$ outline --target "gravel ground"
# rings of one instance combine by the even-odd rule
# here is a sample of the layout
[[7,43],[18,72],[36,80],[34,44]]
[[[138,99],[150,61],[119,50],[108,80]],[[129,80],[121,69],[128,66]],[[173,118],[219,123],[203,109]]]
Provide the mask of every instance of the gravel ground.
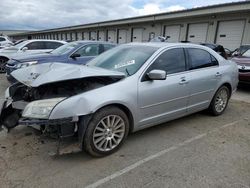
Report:
[[[131,134],[121,149],[113,155],[103,158],[93,158],[84,153],[71,154],[57,157],[49,157],[48,152],[54,149],[56,145],[56,141],[46,139],[41,136],[31,128],[22,126],[16,128],[8,134],[4,131],[0,132],[0,187],[61,187],[107,187],[107,188],[118,187],[211,187],[250,188],[250,118],[249,114],[250,110],[250,89],[247,87],[241,87],[232,98],[228,108],[222,116],[217,117],[213,117],[204,112],[198,113],[173,121]],[[3,96],[5,88],[9,85],[5,79],[4,75],[0,75],[0,96]]]

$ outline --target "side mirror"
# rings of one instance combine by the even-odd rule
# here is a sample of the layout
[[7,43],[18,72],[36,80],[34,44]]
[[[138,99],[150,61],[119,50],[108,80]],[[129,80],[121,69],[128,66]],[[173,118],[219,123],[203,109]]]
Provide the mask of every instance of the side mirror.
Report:
[[23,47],[22,50],[24,53],[27,49],[28,51],[28,47]]
[[73,53],[70,57],[73,59],[76,59],[77,57],[81,57],[81,55],[76,53],[74,55]]
[[166,71],[160,70],[153,70],[148,73],[147,74],[148,78],[151,80],[165,80],[166,78]]

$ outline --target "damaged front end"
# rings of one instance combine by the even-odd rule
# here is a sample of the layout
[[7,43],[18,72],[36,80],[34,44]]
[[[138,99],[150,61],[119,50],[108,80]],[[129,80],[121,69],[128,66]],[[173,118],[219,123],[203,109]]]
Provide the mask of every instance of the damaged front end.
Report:
[[[37,78],[43,79],[44,74],[35,74],[37,76],[31,78],[34,80],[23,80],[17,76],[13,75],[19,82],[15,83],[6,90],[5,95],[5,99],[1,99],[0,104],[0,129],[3,125],[8,131],[19,125],[28,125],[35,126],[43,133],[59,140],[58,150],[53,153],[55,154],[61,154],[70,153],[82,150],[82,144],[84,135],[88,122],[91,118],[91,114],[87,114],[79,116],[78,114],[73,115],[70,117],[64,117],[57,119],[51,119],[50,116],[54,108],[63,101],[79,94],[111,84],[120,80],[124,76],[102,74],[95,76],[90,74],[86,77],[78,75],[78,79],[76,73],[79,73],[79,68],[76,70],[71,69],[73,77],[68,76],[65,80],[59,79],[53,82],[49,80],[38,84],[38,82],[34,84]],[[63,141],[69,139],[75,141],[71,147],[67,144],[63,144]],[[35,72],[30,71],[28,75],[34,75]],[[64,112],[71,111],[73,110],[65,108]],[[21,70],[17,70],[19,71],[17,75],[20,75]],[[52,70],[50,74],[54,74]],[[48,74],[48,69],[45,73]],[[80,73],[83,74],[82,69]]]

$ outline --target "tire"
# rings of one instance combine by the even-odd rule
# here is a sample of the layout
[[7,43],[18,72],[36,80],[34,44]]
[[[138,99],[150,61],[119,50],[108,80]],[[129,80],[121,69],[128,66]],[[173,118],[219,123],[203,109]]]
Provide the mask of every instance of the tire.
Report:
[[106,107],[99,110],[95,113],[89,123],[83,140],[84,140],[83,146],[85,151],[86,151],[91,155],[96,157],[100,157],[112,154],[113,153],[118,150],[125,140],[128,134],[129,130],[129,121],[127,116],[119,107],[109,106],[111,107]]
[[0,57],[0,73],[5,73],[6,72],[6,68],[5,67],[7,63],[8,59],[3,57]]
[[210,104],[209,109],[210,113],[215,116],[221,115],[225,110],[228,104],[229,99],[230,97],[230,93],[229,88],[225,86],[221,86],[217,91],[214,96]]

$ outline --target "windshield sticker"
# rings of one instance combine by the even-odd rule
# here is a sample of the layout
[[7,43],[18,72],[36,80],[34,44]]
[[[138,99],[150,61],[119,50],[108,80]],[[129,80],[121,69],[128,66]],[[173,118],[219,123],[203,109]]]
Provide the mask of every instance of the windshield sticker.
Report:
[[124,67],[135,64],[135,60],[131,60],[124,63],[121,63],[114,66],[115,70],[116,69],[123,67]]

